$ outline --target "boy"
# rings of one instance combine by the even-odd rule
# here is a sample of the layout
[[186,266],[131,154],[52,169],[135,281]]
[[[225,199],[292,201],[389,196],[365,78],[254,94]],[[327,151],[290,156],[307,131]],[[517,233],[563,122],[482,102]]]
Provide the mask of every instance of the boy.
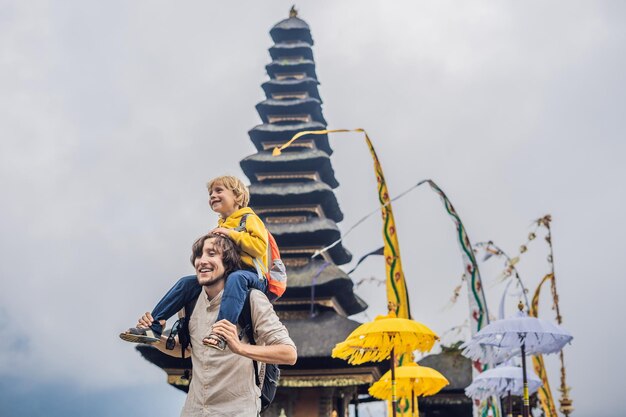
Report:
[[[218,227],[210,232],[227,237],[233,241],[240,251],[243,269],[232,272],[227,278],[224,288],[218,316],[216,322],[224,319],[236,324],[241,313],[248,289],[257,289],[265,293],[267,289],[267,280],[255,269],[255,258],[263,265],[268,265],[267,253],[268,241],[267,231],[263,222],[248,206],[249,200],[249,192],[246,186],[235,176],[221,176],[208,182],[209,204],[212,210],[219,214]],[[156,306],[151,313],[154,320],[149,329],[139,325],[119,335],[124,340],[136,343],[155,343],[160,339],[166,320],[182,309],[189,302],[199,296],[202,288],[198,283],[196,275],[182,277],[167,293]],[[226,342],[220,335],[212,333],[203,339],[203,344],[221,350],[225,350]]]

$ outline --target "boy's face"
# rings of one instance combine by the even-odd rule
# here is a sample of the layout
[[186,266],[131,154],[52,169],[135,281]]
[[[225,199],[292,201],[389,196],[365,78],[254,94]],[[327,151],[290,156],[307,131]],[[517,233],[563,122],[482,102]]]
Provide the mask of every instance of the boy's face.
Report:
[[226,218],[240,208],[235,201],[235,195],[231,190],[227,189],[220,183],[215,183],[209,193],[209,204],[212,210],[219,214],[224,218]]

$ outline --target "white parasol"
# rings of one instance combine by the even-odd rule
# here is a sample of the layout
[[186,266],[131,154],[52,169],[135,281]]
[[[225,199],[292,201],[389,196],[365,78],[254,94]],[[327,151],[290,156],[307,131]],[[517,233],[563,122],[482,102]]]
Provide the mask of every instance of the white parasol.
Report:
[[[520,303],[518,313],[516,317],[496,321],[488,325],[475,334],[472,338],[471,346],[480,345],[494,346],[499,349],[508,350],[522,357],[523,393],[523,417],[529,417],[529,399],[526,366],[526,355],[555,353],[560,351],[563,347],[573,339],[571,334],[559,326],[534,317],[528,317],[523,311],[523,304]],[[480,348],[466,349],[462,353],[474,360],[484,360],[488,358],[481,356]]]
[[[487,370],[475,377],[472,383],[465,390],[466,395],[471,398],[476,399],[483,400],[493,396],[503,397],[509,394],[519,396],[523,395],[523,368],[516,366],[501,365],[495,368]],[[542,381],[530,370],[528,376],[529,393],[534,393],[541,387]]]

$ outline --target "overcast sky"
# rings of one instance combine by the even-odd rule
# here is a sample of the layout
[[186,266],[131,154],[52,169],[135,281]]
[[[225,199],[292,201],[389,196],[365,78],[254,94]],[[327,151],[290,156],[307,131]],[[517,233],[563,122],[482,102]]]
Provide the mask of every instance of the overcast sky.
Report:
[[[246,132],[260,122],[253,106],[261,100],[272,25],[286,17],[292,2],[122,1],[0,1],[0,332],[0,414],[10,416],[149,415],[177,415],[185,397],[166,384],[165,374],[116,337],[155,302],[177,277],[192,271],[187,259],[192,241],[217,222],[207,206],[205,184],[209,178],[226,173],[242,175],[238,161],[255,151]],[[620,1],[317,1],[298,2],[301,17],[311,26],[325,117],[332,128],[364,128],[369,132],[384,169],[392,196],[423,179],[432,177],[451,198],[474,243],[491,239],[513,255],[525,240],[534,219],[552,213],[556,271],[564,325],[576,337],[565,353],[576,416],[615,417],[625,415],[622,394],[624,329],[623,212],[625,189],[626,5]],[[463,271],[453,225],[435,194],[423,187],[394,204],[413,316],[440,334],[468,319],[467,295],[464,289],[455,307],[445,309]],[[344,231],[378,204],[370,156],[360,135],[331,135],[332,161],[341,186],[335,191],[346,219],[339,225]],[[546,242],[537,238],[518,266],[527,286],[533,289],[548,270]],[[357,257],[381,245],[380,216],[373,217],[347,237],[344,244]],[[504,285],[495,285],[502,263],[490,259],[482,269],[491,311],[495,316]],[[363,321],[386,312],[380,286],[363,283],[356,292],[370,304],[367,314],[355,318]],[[371,258],[352,275],[354,280],[385,276],[381,258]],[[558,398],[557,357],[549,357],[553,390]],[[540,316],[553,320],[548,290],[543,295]],[[512,312],[518,298],[510,297],[507,312]]]

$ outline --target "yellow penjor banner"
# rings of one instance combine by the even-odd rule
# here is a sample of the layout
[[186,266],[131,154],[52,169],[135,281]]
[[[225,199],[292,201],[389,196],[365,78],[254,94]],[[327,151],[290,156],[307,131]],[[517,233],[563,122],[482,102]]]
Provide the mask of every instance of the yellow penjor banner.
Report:
[[397,231],[392,210],[391,203],[386,183],[381,166],[374,148],[367,133],[362,129],[338,129],[334,130],[302,131],[293,136],[289,141],[273,150],[273,156],[280,155],[281,151],[289,146],[300,137],[307,135],[321,135],[330,133],[351,132],[363,133],[372,157],[378,185],[378,194],[383,222],[384,253],[386,270],[386,283],[388,306],[390,310],[395,312],[397,318],[411,318],[407,289],[401,261],[397,236]]
[[[537,375],[542,380],[543,384],[537,392],[539,401],[546,417],[558,417],[555,404],[545,366],[543,359],[543,355],[534,355],[532,359],[535,371]],[[532,299],[529,315],[534,317],[538,317],[538,306],[541,287],[546,282],[553,279],[554,275],[552,274],[547,274],[542,280],[538,286]]]

